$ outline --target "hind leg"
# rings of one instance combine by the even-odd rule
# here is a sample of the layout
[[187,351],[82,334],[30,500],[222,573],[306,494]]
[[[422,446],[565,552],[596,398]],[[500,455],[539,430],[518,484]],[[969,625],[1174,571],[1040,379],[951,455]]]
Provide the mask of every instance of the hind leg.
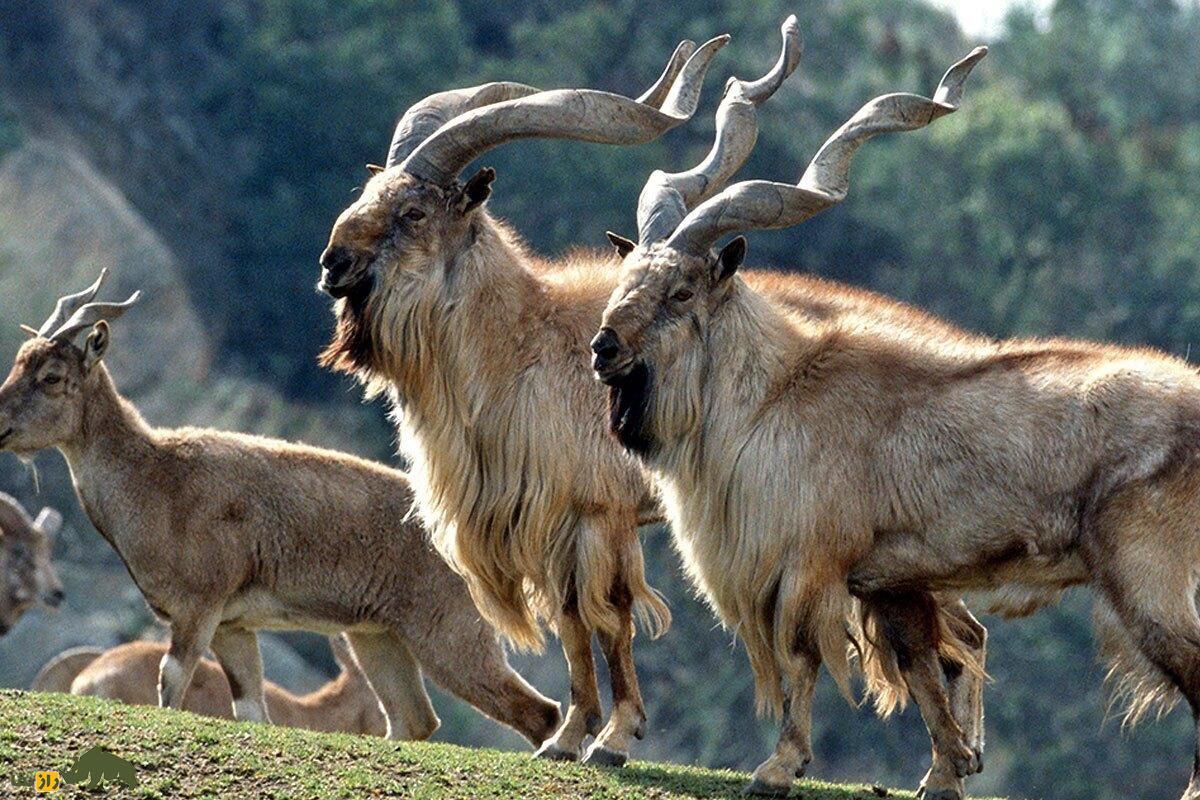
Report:
[[591,647],[592,631],[586,627],[572,603],[559,617],[558,633],[568,665],[571,685],[571,696],[565,720],[554,736],[539,749],[537,756],[554,760],[578,760],[581,755],[583,743],[587,736],[599,734],[602,715],[595,669]]
[[951,710],[950,703],[942,683],[942,670],[937,656],[938,626],[936,604],[929,594],[917,592],[898,592],[873,595],[865,600],[873,606],[883,621],[884,633],[896,657],[898,667],[925,721],[933,745],[932,764],[917,795],[928,800],[962,800],[965,794],[963,778],[976,771],[974,755]]
[[1175,687],[1189,703],[1198,730],[1193,742],[1193,768],[1184,800],[1200,800],[1200,619],[1196,605],[1198,547],[1195,532],[1196,511],[1200,503],[1200,487],[1189,486],[1183,474],[1154,487],[1132,487],[1109,500],[1084,543],[1084,555],[1093,571],[1098,589],[1121,625],[1120,644],[1123,650],[1136,649],[1135,653],[1122,652],[1119,666],[1136,665],[1151,672],[1132,700],[1131,713],[1142,711],[1155,700],[1157,687]]
[[395,740],[402,739],[425,740],[441,726],[424,686],[420,666],[404,641],[393,633],[346,632],[356,659],[382,706],[387,720],[387,738]]
[[546,741],[558,727],[562,718],[558,705],[541,694],[511,668],[493,629],[481,620],[474,606],[470,604],[470,612],[444,617],[446,631],[436,629],[420,639],[410,641],[410,645],[429,677],[440,686],[466,701],[487,716],[518,731],[536,747]]
[[979,673],[985,668],[987,630],[971,613],[965,604],[959,599],[953,600],[938,598],[942,612],[950,618],[961,640],[971,650],[980,670],[965,670],[962,665],[945,659],[941,659],[941,667],[946,681],[952,714],[964,732],[976,759],[975,772],[982,772],[984,744],[984,712],[982,696],[985,677]]
[[632,651],[634,628],[631,594],[622,577],[618,579],[618,585],[613,592],[613,600],[619,616],[620,626],[616,635],[600,631],[598,636],[610,673],[613,709],[609,722],[601,732],[585,759],[587,763],[615,766],[623,766],[627,760],[632,741],[644,737],[647,718],[638,683]]
[[752,782],[744,789],[743,794],[784,797],[789,793],[795,778],[802,777],[806,767],[812,758],[811,735],[811,720],[813,696],[821,661],[818,653],[806,651],[797,655],[787,680],[784,713],[777,745],[773,755],[755,769]]

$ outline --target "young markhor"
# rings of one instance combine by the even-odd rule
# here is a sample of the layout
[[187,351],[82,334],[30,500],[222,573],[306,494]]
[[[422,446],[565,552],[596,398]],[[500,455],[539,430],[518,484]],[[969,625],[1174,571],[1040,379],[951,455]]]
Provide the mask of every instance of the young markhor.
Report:
[[[160,664],[167,653],[167,644],[134,640],[105,651],[89,648],[76,648],[65,652],[50,661],[34,680],[30,691],[57,692],[96,697],[139,705],[157,705]],[[335,678],[311,693],[297,696],[270,681],[264,681],[264,696],[271,724],[312,730],[383,736],[387,734],[387,724],[377,697],[342,637],[329,637],[335,658],[341,671]],[[229,681],[220,665],[208,659],[201,659],[183,701],[183,710],[207,716],[232,719],[233,700]]]
[[[419,523],[410,519],[412,493],[403,473],[349,455],[255,436],[193,428],[153,429],[117,391],[102,360],[110,341],[108,322],[135,302],[136,294],[121,304],[91,302],[105,275],[86,291],[60,299],[54,313],[20,349],[0,393],[0,448],[23,453],[56,446],[66,457],[77,494],[92,523],[119,554],[153,611],[171,625],[171,644],[159,667],[159,702],[179,709],[201,656],[210,647],[228,676],[236,718],[268,721],[256,629],[302,629],[331,634],[346,630],[354,654],[382,703],[390,738],[427,738],[440,724],[423,686],[422,669],[439,684],[539,745],[558,727],[560,710],[511,670],[495,633],[479,616],[462,581],[428,545]],[[73,341],[88,330],[82,348]]]

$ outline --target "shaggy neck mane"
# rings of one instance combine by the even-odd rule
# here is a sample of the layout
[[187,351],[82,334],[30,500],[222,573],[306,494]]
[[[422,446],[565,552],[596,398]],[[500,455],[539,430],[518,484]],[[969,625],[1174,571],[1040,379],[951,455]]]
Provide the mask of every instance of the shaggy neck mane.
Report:
[[570,387],[568,397],[599,391],[584,368],[583,346],[577,345],[580,309],[556,301],[557,287],[534,272],[535,263],[505,226],[480,212],[458,252],[415,270],[395,270],[361,303],[343,300],[337,342],[339,364],[354,369],[371,394],[386,390],[393,402],[401,452],[408,460],[419,512],[439,551],[467,578],[477,607],[518,645],[539,646],[542,638],[535,619],[562,608],[574,559],[554,551],[570,542],[567,532],[576,529],[578,508],[570,490],[546,492],[538,476],[570,488],[573,465],[563,465],[561,444],[547,434],[546,422],[565,411],[553,397],[536,390],[531,371],[550,370]]
[[769,486],[784,467],[762,444],[780,441],[768,420],[794,361],[814,344],[784,310],[749,287],[739,275],[728,289],[730,294],[709,319],[705,342],[696,349],[696,357],[684,357],[656,372],[652,410],[655,431],[665,431],[648,466],[658,479],[676,547],[688,575],[726,626],[737,631],[745,646],[754,674],[759,706],[779,711],[783,704],[780,666],[794,656],[797,630],[813,631],[824,662],[845,694],[850,690],[844,625],[853,606],[842,582],[831,592],[820,591],[799,604],[789,600],[804,581],[821,581],[800,558],[807,531],[787,528],[790,522],[770,513]]
[[788,358],[801,343],[783,311],[736,276],[729,295],[710,318],[702,351],[694,358],[683,358],[652,375],[651,400],[656,452],[650,460],[651,467],[678,475],[683,471],[696,477],[712,474],[707,453],[728,464],[728,447],[738,448],[772,397],[768,387],[779,384],[788,369]]

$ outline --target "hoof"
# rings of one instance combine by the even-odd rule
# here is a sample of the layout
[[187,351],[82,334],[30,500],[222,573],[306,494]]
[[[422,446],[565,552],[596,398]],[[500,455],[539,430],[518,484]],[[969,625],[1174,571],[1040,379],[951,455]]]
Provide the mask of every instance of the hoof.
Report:
[[969,750],[964,752],[962,756],[952,760],[956,778],[962,779],[981,771],[981,764],[975,750]]
[[559,747],[555,742],[551,741],[543,745],[535,754],[536,757],[553,761],[566,761],[573,762],[578,760],[578,753]]
[[590,750],[584,759],[583,763],[590,765],[606,766],[611,767],[623,767],[626,763],[628,759],[628,755],[596,744]]
[[771,784],[755,779],[742,790],[741,794],[745,796],[768,797],[785,797],[790,793],[791,785],[779,785]]
[[976,747],[972,749],[975,761],[975,774],[982,773],[984,766],[984,756],[982,747]]
[[963,800],[963,793],[955,789],[929,789],[923,786],[918,791],[916,796],[920,800]]

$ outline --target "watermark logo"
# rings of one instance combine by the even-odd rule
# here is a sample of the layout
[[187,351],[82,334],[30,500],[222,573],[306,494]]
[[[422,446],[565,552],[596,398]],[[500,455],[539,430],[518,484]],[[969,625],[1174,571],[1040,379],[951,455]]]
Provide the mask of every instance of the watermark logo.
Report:
[[54,771],[40,771],[34,774],[32,786],[36,793],[57,793],[65,784],[92,789],[108,784],[118,784],[128,788],[136,788],[139,784],[133,764],[115,755],[101,747],[97,746],[89,749],[77,758],[71,768],[61,773]]
[[56,771],[40,771],[35,774],[34,788],[37,793],[50,793],[59,791],[62,785],[62,781],[60,773]]

